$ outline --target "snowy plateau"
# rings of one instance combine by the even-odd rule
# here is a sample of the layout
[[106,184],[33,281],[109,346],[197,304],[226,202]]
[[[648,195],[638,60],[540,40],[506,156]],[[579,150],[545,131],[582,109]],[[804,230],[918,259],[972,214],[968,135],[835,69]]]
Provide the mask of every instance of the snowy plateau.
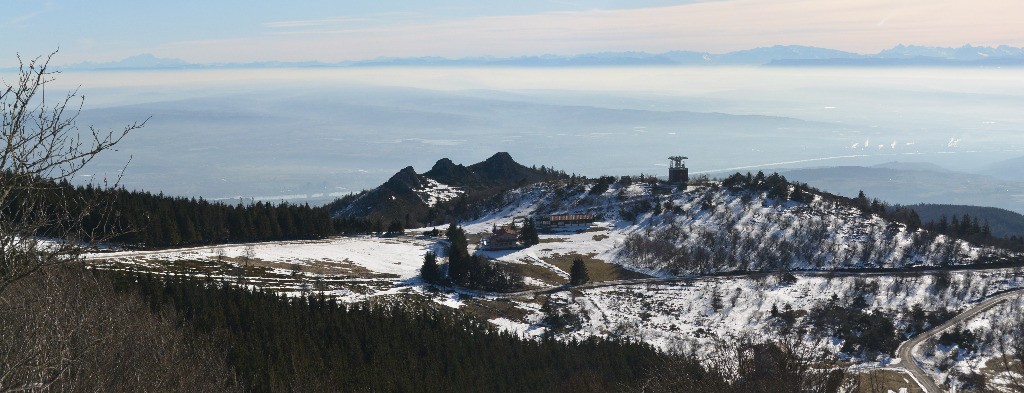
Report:
[[[520,292],[497,293],[428,285],[418,275],[426,253],[435,252],[445,261],[447,239],[426,235],[434,227],[406,230],[405,235],[336,237],[324,240],[241,244],[158,251],[125,251],[92,254],[87,257],[96,268],[197,276],[292,294],[322,294],[347,302],[416,302],[473,314],[528,340],[548,336],[563,340],[578,340],[593,336],[643,341],[665,351],[712,357],[746,341],[797,340],[797,347],[820,356],[838,357],[850,371],[891,370],[901,362],[892,352],[870,350],[847,333],[828,326],[815,326],[813,319],[831,308],[856,309],[857,315],[888,320],[897,344],[994,295],[1024,287],[1022,269],[1009,266],[1022,257],[1019,253],[975,244],[907,226],[864,211],[830,195],[812,190],[804,202],[771,198],[766,192],[728,187],[717,181],[699,181],[678,189],[662,184],[617,181],[595,191],[593,181],[560,180],[524,186],[501,194],[493,208],[462,224],[472,243],[492,229],[528,217],[564,213],[594,214],[595,223],[540,235],[540,244],[520,249],[498,251],[472,250],[523,275],[526,288]],[[1003,348],[1015,344],[1004,333],[1021,319],[1022,301],[1013,297],[950,330],[970,333],[971,341],[949,344],[934,338],[915,348],[915,359],[941,387],[955,391],[969,383],[969,374],[986,374],[989,389],[1010,391],[1021,375],[1006,365]],[[432,180],[417,193],[428,206],[456,198],[462,190]],[[592,282],[569,288],[569,265],[574,258],[586,259]],[[886,389],[920,391],[910,378],[897,378]]]

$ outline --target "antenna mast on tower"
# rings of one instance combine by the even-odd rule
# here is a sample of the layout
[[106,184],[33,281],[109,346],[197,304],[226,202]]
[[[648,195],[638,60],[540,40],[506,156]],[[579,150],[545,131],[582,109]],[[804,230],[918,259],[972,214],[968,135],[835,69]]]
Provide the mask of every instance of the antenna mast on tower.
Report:
[[686,184],[688,181],[688,170],[683,161],[689,158],[682,156],[672,156],[668,159],[671,161],[669,169],[669,183]]

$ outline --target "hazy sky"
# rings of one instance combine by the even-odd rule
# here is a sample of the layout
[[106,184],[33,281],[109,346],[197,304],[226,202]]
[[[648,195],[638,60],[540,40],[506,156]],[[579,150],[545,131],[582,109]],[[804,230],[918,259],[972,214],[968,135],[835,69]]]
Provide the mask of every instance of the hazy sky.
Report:
[[644,0],[543,0],[499,1],[460,0],[352,1],[309,0],[293,2],[220,0],[142,1],[62,1],[0,0],[0,65],[12,65],[15,52],[33,56],[60,47],[59,63],[114,61],[144,52],[196,62],[296,61],[303,60],[337,61],[392,56],[505,56],[635,50],[644,51],[697,50],[718,53],[778,44],[811,45],[872,54],[900,43],[935,46],[1000,45],[1024,46],[1024,1],[1018,0]]

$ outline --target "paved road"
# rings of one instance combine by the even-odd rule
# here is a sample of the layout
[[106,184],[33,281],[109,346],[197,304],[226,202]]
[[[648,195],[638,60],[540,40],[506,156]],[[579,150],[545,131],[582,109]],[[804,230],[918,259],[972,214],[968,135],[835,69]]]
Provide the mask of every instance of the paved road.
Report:
[[1016,289],[992,297],[981,302],[944,323],[912,338],[902,343],[897,350],[897,355],[900,359],[900,363],[895,364],[891,367],[905,369],[917,382],[921,388],[930,393],[939,393],[943,391],[935,382],[933,378],[924,371],[913,356],[913,350],[924,341],[936,336],[951,327],[972,318],[1013,297],[1024,294],[1024,289]]

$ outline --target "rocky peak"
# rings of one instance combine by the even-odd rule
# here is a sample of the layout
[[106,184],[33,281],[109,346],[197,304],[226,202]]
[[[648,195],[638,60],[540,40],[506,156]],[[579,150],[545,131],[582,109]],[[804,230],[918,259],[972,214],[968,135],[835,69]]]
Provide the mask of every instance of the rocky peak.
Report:
[[422,182],[419,175],[417,174],[412,166],[407,166],[391,177],[384,185],[399,186],[403,186],[409,189],[419,188]]
[[444,184],[459,186],[467,186],[478,182],[477,176],[468,168],[461,164],[454,164],[449,158],[442,158],[436,162],[429,172],[424,173],[425,176]]

